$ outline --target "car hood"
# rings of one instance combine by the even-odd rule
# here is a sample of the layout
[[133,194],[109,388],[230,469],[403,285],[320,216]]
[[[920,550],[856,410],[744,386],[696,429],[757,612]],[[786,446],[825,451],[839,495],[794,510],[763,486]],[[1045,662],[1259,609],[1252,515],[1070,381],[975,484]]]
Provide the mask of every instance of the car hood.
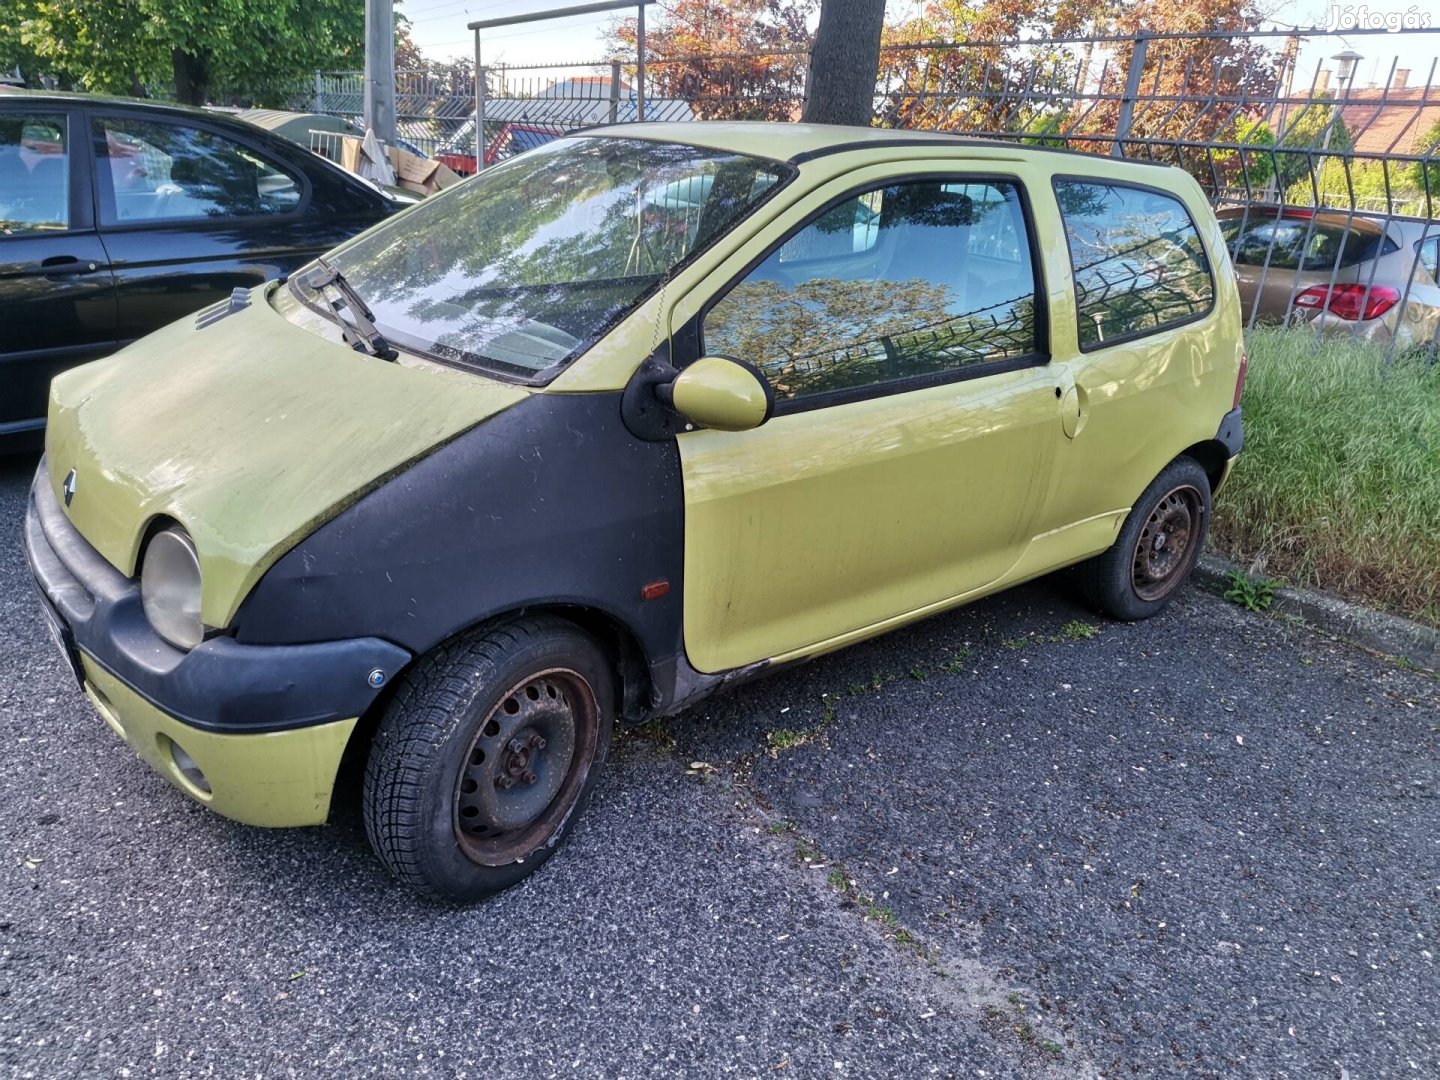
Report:
[[[226,627],[254,583],[291,546],[380,483],[465,430],[528,396],[531,391],[419,362],[386,363],[301,328],[280,316],[256,290],[251,306],[199,330],[193,317],[180,321],[101,361],[64,372],[52,384],[46,440],[48,479],[73,524],[102,556],[127,576],[135,576],[142,543],[155,520],[170,517],[184,526],[195,543],[202,570],[202,618],[209,626]],[[68,500],[66,478],[75,470]]]

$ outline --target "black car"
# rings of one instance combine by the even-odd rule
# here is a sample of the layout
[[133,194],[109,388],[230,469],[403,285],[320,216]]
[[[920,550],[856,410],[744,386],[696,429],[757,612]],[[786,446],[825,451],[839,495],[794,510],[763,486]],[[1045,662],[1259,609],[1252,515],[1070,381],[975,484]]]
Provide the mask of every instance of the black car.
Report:
[[85,95],[38,93],[0,87],[0,451],[37,445],[44,424],[48,385],[56,372],[102,356],[232,293],[289,272],[400,208],[384,193],[295,144],[235,118],[195,109]]

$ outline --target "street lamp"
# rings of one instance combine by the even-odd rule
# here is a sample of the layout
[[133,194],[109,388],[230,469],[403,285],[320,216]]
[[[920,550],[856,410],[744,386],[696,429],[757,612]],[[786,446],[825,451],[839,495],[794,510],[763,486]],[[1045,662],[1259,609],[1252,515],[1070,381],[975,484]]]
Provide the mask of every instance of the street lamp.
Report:
[[1331,57],[1337,64],[1337,77],[1344,86],[1344,90],[1348,94],[1349,87],[1353,80],[1358,63],[1363,59],[1363,55],[1355,51],[1347,49]]

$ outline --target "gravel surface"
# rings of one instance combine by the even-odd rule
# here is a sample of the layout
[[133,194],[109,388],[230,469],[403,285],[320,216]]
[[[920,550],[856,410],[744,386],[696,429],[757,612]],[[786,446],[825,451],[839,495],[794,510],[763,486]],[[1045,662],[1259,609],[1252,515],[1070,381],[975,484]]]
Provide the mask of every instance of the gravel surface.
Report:
[[392,884],[369,854],[348,793],[327,828],[273,833],[231,824],[194,806],[148,771],[107,729],[68,680],[41,625],[17,540],[32,460],[0,460],[0,798],[0,1073],[16,1076],[812,1076],[1440,1078],[1440,765],[1440,691],[1435,680],[1193,591],[1143,627],[1103,622],[1045,586],[1028,587],[752,685],[619,741],[591,810],[563,854],[519,888],[469,911],[422,904]]

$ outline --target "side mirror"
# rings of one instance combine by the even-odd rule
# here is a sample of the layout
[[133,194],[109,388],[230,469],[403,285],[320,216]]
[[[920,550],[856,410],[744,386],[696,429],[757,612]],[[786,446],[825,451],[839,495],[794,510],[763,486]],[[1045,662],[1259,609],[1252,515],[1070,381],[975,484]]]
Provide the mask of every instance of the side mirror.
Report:
[[759,371],[745,362],[721,356],[706,356],[688,365],[668,384],[657,388],[662,399],[667,401],[686,418],[705,427],[727,431],[741,431],[753,429],[766,422],[773,413],[775,405],[773,389]]

